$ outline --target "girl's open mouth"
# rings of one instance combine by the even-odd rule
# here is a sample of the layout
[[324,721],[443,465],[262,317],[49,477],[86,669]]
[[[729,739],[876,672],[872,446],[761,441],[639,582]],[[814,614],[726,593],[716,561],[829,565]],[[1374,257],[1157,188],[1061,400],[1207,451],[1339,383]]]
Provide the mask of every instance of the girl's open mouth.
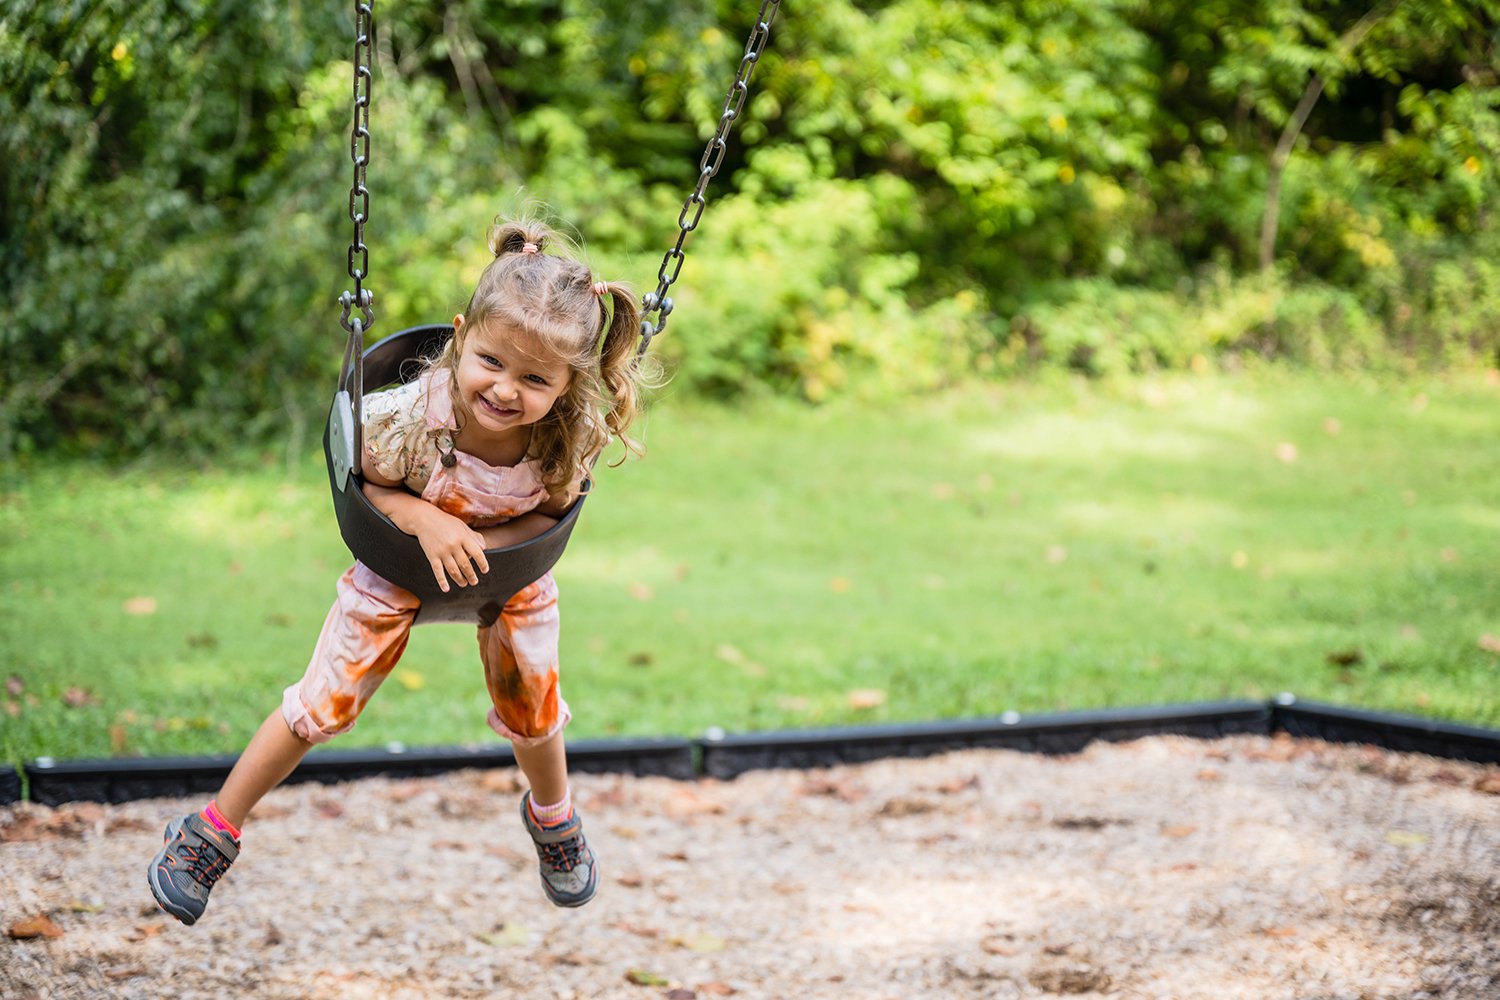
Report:
[[507,418],[513,416],[519,412],[517,409],[499,407],[481,396],[477,399],[481,406],[496,416]]

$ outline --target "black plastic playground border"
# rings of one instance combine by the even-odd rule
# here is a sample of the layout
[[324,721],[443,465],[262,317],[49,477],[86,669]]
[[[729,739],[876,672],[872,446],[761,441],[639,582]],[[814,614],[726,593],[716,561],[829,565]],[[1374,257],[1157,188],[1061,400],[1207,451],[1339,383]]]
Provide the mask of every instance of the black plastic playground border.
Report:
[[[1387,749],[1483,763],[1500,763],[1500,731],[1429,719],[1309,702],[1284,694],[1267,702],[1233,701],[1022,716],[1012,711],[993,718],[740,734],[711,730],[698,740],[664,738],[582,741],[568,745],[570,767],[577,771],[690,779],[702,776],[725,779],[763,768],[809,768],[895,757],[915,757],[970,748],[1000,748],[1047,754],[1075,753],[1096,740],[1119,742],[1151,735],[1173,734],[1208,739],[1237,734],[1268,735],[1281,732],[1328,741],[1365,743]],[[215,792],[235,761],[233,756],[58,761],[40,758],[23,766],[30,800],[49,805],[73,801],[122,802],[142,798]],[[460,769],[514,766],[508,745],[475,746],[313,751],[290,780],[330,783],[379,775],[416,778]],[[21,775],[12,769],[0,769],[0,804],[19,801],[22,793]]]

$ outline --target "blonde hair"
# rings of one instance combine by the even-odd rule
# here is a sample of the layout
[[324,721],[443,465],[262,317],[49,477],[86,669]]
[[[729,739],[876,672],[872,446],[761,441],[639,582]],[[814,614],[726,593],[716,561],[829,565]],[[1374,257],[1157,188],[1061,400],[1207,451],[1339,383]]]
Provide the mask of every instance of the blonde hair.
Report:
[[[464,312],[464,324],[431,363],[451,372],[450,387],[457,387],[457,370],[464,333],[495,319],[530,335],[573,370],[569,386],[545,417],[534,425],[530,455],[537,460],[544,486],[556,497],[588,476],[591,463],[613,437],[619,439],[628,453],[643,454],[644,447],[627,433],[640,412],[642,391],[654,383],[654,367],[637,353],[641,317],[631,289],[624,284],[598,281],[577,257],[575,248],[542,222],[524,219],[498,222],[490,229],[488,242],[495,259],[484,270]],[[454,412],[461,422],[472,416],[455,391]]]

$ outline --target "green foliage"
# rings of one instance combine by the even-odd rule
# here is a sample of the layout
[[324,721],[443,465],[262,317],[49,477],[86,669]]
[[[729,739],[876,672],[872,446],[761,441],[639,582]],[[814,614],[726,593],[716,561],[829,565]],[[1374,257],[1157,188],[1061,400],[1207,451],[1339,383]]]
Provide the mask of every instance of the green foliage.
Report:
[[[1313,365],[1491,364],[1497,356],[1494,205],[1500,193],[1500,2],[1493,0],[1175,2],[828,0],[813,13],[782,10],[673,297],[682,305],[662,343],[685,389],[723,395],[759,388],[820,399],[841,391],[924,390],[968,372],[1007,374],[1053,364],[1101,374],[1260,352]],[[300,0],[67,0],[5,6],[0,22],[0,338],[0,455],[57,447],[121,453],[211,447],[315,425],[338,352],[336,296],[346,286],[350,12]],[[378,8],[369,230],[378,333],[451,316],[483,261],[483,233],[493,215],[541,200],[580,230],[600,268],[649,289],[717,120],[754,4],[544,0],[424,0]],[[1271,177],[1282,180],[1274,275],[1255,273]],[[1280,174],[1272,152],[1315,77],[1325,85]]]

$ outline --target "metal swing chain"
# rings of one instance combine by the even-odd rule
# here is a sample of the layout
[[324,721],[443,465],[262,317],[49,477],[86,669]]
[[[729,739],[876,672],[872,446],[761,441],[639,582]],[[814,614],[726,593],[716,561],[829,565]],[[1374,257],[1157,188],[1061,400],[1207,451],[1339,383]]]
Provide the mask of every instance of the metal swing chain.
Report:
[[[742,110],[748,91],[748,82],[769,38],[771,23],[779,9],[781,0],[763,0],[734,81],[729,90],[715,135],[710,139],[700,162],[700,173],[695,187],[686,200],[678,220],[679,234],[675,244],[666,254],[659,269],[657,289],[642,297],[641,341],[636,355],[644,355],[651,341],[665,326],[673,307],[673,300],[666,294],[678,277],[685,257],[683,247],[688,234],[695,229],[703,213],[707,186],[720,168],[727,146],[727,137]],[[659,308],[660,312],[654,324],[649,317]]]
[[[354,110],[350,141],[350,152],[354,170],[348,205],[350,219],[353,223],[353,238],[347,254],[347,271],[354,283],[354,292],[344,292],[339,300],[343,308],[341,324],[351,335],[368,330],[373,324],[372,293],[362,286],[369,273],[369,253],[364,241],[364,227],[369,215],[369,191],[365,184],[370,152],[369,114],[372,80],[372,2],[355,2],[356,32],[354,62]],[[363,320],[351,320],[351,310],[357,307],[362,311]]]

